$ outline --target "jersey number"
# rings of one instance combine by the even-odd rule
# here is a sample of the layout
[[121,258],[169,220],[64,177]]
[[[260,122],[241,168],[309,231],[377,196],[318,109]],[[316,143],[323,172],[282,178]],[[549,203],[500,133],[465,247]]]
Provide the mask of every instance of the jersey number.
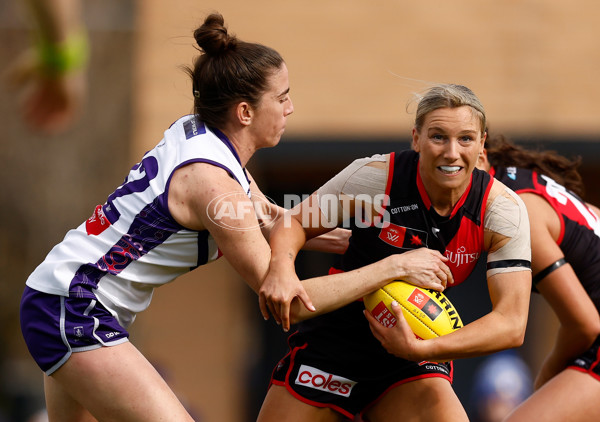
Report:
[[552,179],[544,175],[540,175],[546,182],[546,190],[548,195],[556,199],[561,205],[567,205],[568,201],[576,208],[579,213],[586,221],[588,225],[594,232],[598,236],[600,236],[600,222],[595,213],[588,208],[585,204],[572,194],[563,186],[559,184]]

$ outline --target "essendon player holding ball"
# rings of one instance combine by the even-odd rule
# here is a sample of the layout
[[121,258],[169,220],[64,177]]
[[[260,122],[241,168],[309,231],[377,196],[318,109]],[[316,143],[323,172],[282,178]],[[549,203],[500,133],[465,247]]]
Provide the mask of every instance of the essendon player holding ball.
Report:
[[[486,173],[474,168],[483,149],[486,135],[486,117],[481,103],[468,88],[458,85],[437,85],[428,90],[418,104],[412,138],[413,151],[404,151],[356,160],[294,209],[274,227],[270,240],[272,255],[270,271],[260,291],[293,289],[299,281],[294,271],[294,259],[304,241],[342,224],[348,216],[355,217],[350,243],[337,271],[349,271],[374,262],[384,257],[422,248],[438,251],[441,266],[429,276],[441,279],[447,288],[463,282],[472,271],[481,252],[488,252],[487,283],[493,307],[490,313],[450,334],[427,340],[416,339],[398,307],[394,308],[399,321],[392,329],[381,326],[358,301],[336,311],[305,321],[289,339],[290,351],[275,368],[271,385],[258,418],[259,422],[300,421],[338,421],[358,415],[371,422],[402,420],[468,421],[467,415],[451,386],[453,367],[449,360],[481,355],[521,345],[525,332],[531,285],[529,224],[525,206],[515,193]],[[416,271],[417,260],[407,263],[408,282]],[[271,309],[278,309],[279,303],[269,303]]]

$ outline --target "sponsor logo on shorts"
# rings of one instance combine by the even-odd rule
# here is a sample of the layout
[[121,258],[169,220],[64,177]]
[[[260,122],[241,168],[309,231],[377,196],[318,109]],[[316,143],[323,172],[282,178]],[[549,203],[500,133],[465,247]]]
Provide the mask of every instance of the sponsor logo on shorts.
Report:
[[429,371],[440,372],[446,375],[449,375],[449,369],[444,364],[428,361],[423,361],[418,363],[419,366],[423,367]]
[[105,333],[105,337],[108,339],[114,338],[116,336],[120,335],[121,333],[117,331],[113,332],[111,332]]
[[295,383],[297,385],[303,386],[342,396],[349,397],[353,388],[358,382],[328,373],[307,365],[301,365]]

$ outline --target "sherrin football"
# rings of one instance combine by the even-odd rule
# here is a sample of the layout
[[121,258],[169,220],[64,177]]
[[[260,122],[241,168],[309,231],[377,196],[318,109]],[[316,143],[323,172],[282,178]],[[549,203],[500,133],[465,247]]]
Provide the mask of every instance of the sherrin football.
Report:
[[366,308],[383,326],[390,327],[395,325],[397,321],[391,307],[392,300],[396,300],[403,310],[403,315],[416,336],[421,339],[429,339],[448,334],[462,327],[462,322],[458,313],[448,298],[442,292],[420,288],[403,281],[397,280],[362,298]]

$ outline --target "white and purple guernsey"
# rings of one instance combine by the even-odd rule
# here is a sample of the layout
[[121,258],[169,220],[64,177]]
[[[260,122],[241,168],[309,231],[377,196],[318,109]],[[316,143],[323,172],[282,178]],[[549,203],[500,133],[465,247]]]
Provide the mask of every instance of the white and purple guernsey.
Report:
[[155,287],[168,283],[177,277],[219,257],[218,247],[208,231],[192,231],[178,224],[171,215],[168,208],[169,183],[175,170],[190,163],[203,162],[222,167],[239,183],[246,194],[250,197],[250,182],[235,150],[225,135],[217,129],[209,128],[191,114],[181,118],[170,127],[159,144],[144,155],[142,161],[133,167],[123,184],[114,191],[103,205],[98,205],[91,217],[77,228],[69,231],[62,242],[56,245],[30,276],[26,284],[31,288],[48,294],[97,298],[118,320],[125,329],[134,321],[136,313],[148,308]]

